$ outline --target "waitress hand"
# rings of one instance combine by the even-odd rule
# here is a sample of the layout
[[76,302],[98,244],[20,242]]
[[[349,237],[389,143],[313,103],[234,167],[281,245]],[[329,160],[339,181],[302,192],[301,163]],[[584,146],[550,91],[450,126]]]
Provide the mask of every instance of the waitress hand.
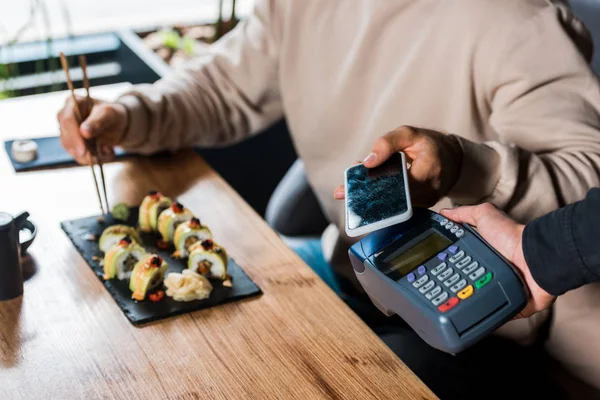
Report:
[[[406,126],[402,126],[379,138],[375,143],[370,154],[363,160],[363,165],[368,168],[375,168],[384,162],[393,154],[401,151],[405,153],[409,165],[408,174],[411,197],[411,201],[415,206],[430,207],[434,205],[448,193],[458,179],[463,157],[462,149],[456,137],[435,131]],[[345,195],[344,185],[335,188],[334,199],[344,199]]]
[[540,287],[534,279],[526,262],[522,247],[522,240],[524,225],[517,223],[489,203],[485,203],[477,206],[465,206],[452,209],[441,210],[440,213],[447,218],[459,223],[465,223],[475,227],[483,238],[513,264],[519,270],[530,292],[530,299],[524,310],[516,318],[528,317],[551,306],[556,298]]
[[[117,103],[110,103],[94,99],[94,105],[88,117],[79,125],[75,113],[73,100],[70,96],[63,108],[57,116],[60,127],[60,138],[62,146],[72,155],[79,164],[87,164],[89,155],[85,145],[85,140],[97,138],[99,149],[98,156],[104,161],[110,161],[114,156],[114,149],[124,135],[128,124],[128,114],[124,105]],[[87,116],[87,100],[83,97],[77,97],[78,108]]]

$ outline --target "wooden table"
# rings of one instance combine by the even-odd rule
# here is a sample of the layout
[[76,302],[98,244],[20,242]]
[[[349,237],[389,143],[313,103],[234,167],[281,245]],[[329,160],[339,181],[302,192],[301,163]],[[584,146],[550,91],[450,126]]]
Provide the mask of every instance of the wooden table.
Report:
[[[194,399],[217,398],[244,399],[387,398],[418,399],[436,397],[329,288],[201,158],[190,150],[169,158],[135,158],[110,164],[105,167],[111,204],[121,201],[137,205],[149,189],[156,189],[183,202],[211,228],[218,239],[264,292],[261,296],[165,320],[142,327],[133,327],[60,228],[60,221],[97,214],[99,209],[89,167],[65,168],[15,174],[2,147],[0,158],[0,210],[12,213],[26,209],[40,229],[25,267],[35,273],[25,283],[25,294],[20,298],[0,303],[0,399]],[[55,112],[63,105],[66,93],[0,102],[0,139],[45,135],[56,130]],[[98,95],[114,96],[122,87],[93,90]]]

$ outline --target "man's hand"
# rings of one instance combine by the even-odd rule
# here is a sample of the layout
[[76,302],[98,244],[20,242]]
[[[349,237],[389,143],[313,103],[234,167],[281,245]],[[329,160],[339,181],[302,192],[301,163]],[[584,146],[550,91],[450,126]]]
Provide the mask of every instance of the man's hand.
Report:
[[525,226],[515,222],[488,202],[477,206],[465,206],[450,210],[442,210],[441,214],[447,218],[460,223],[465,223],[475,227],[484,239],[506,258],[514,264],[521,274],[530,292],[530,299],[524,310],[519,314],[517,318],[528,317],[551,306],[556,298],[545,291],[536,283],[531,274],[524,257],[522,247],[522,234]]
[[[95,99],[90,115],[80,124],[77,119],[72,98],[69,98],[62,110],[58,113],[57,118],[60,125],[60,137],[62,146],[81,164],[87,164],[89,155],[86,150],[85,139],[97,138],[100,151],[98,155],[103,161],[108,161],[114,157],[114,148],[120,141],[124,134],[128,124],[128,114],[125,106],[117,103],[107,103]],[[83,97],[78,97],[77,101],[79,108],[84,115],[88,114],[87,100]]]
[[[362,163],[368,168],[374,168],[386,161],[392,154],[400,151],[404,152],[410,165],[408,172],[412,204],[416,206],[431,207],[447,194],[458,179],[463,156],[461,147],[456,137],[429,130],[403,126],[380,137],[375,143],[371,152]],[[334,198],[343,199],[345,195],[343,185],[335,189]]]

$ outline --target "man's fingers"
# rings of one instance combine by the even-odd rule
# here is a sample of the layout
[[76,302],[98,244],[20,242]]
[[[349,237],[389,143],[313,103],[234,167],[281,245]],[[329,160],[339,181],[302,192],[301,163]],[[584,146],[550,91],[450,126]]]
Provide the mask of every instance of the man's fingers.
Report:
[[339,200],[344,199],[345,197],[345,189],[344,185],[339,185],[334,191],[334,199]]
[[478,205],[474,206],[463,206],[453,209],[444,209],[440,211],[440,214],[456,222],[461,223],[466,223],[472,226],[477,226],[479,221],[481,217],[493,212],[496,212],[496,210],[492,205],[488,203]]
[[100,104],[93,108],[88,118],[81,124],[80,131],[82,136],[87,139],[90,139],[98,136],[105,132],[113,126],[117,117],[116,112],[109,104]]
[[378,139],[375,143],[371,152],[362,163],[368,168],[376,167],[384,162],[394,153],[401,151],[414,144],[418,133],[414,128],[408,127],[401,127],[386,134]]
[[78,158],[84,157],[86,150],[85,144],[83,139],[79,133],[79,125],[73,112],[73,108],[66,108],[58,114],[58,119],[60,126],[60,138],[62,146],[71,154],[75,157]]
[[474,214],[474,208],[477,206],[463,206],[453,209],[444,209],[440,211],[440,214],[453,221],[460,223],[466,223],[473,226],[477,226],[477,222],[476,218]]

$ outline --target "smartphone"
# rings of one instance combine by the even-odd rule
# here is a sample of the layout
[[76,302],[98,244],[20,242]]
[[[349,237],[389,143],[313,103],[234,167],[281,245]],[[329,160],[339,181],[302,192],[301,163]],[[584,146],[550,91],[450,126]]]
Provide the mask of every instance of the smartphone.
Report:
[[406,161],[404,153],[400,152],[393,154],[386,162],[375,168],[368,169],[362,163],[351,167],[345,171],[345,198],[346,232],[348,236],[355,237],[396,224],[403,222],[411,218],[413,213],[408,185]]

